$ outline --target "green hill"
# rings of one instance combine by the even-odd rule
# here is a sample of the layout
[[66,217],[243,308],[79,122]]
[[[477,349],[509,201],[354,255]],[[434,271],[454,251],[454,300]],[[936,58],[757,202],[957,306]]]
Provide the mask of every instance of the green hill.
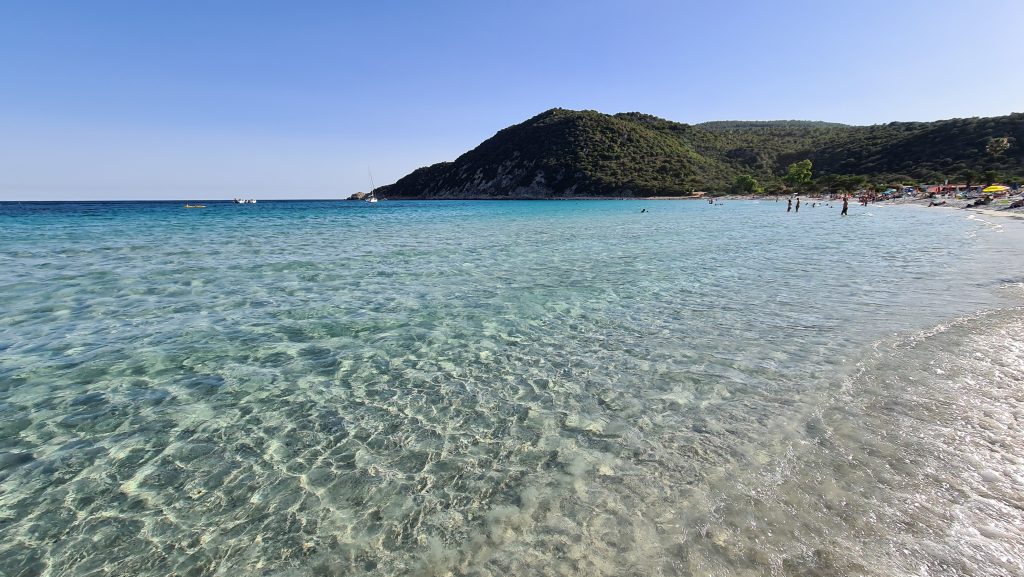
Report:
[[[955,119],[926,123],[893,123],[868,127],[809,121],[726,121],[687,125],[636,112],[608,115],[593,111],[552,109],[501,131],[457,159],[418,169],[393,184],[379,188],[378,194],[392,198],[540,198],[594,196],[677,196],[700,190],[726,192],[740,175],[750,175],[771,190],[781,189],[781,178],[790,163],[810,158],[820,186],[840,175],[860,176],[877,183],[990,179],[1012,181],[1024,178],[1024,113],[992,118]],[[993,139],[1008,138],[1009,148],[994,155],[988,148]]]

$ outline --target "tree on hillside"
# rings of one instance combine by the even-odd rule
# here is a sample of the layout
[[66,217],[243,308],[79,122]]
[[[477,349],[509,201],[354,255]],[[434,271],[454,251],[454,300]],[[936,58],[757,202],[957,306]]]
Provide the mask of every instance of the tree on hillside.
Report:
[[753,193],[758,194],[763,192],[764,188],[749,174],[743,174],[736,178],[732,188],[734,192],[743,193]]
[[969,191],[972,185],[976,183],[979,177],[978,173],[974,170],[970,169],[962,170],[960,177],[964,179],[966,187]]
[[795,188],[808,185],[812,179],[812,164],[809,158],[801,161],[788,165],[786,176],[783,177],[783,181],[789,186]]
[[866,177],[859,175],[844,175],[837,177],[835,185],[838,191],[850,193],[855,192],[866,185],[869,181]]
[[1009,137],[999,137],[997,138],[993,137],[988,143],[986,149],[989,154],[995,157],[1004,153],[1010,148]]
[[838,188],[838,184],[841,179],[841,176],[836,174],[826,174],[819,177],[816,182],[820,186],[822,186],[831,191]]

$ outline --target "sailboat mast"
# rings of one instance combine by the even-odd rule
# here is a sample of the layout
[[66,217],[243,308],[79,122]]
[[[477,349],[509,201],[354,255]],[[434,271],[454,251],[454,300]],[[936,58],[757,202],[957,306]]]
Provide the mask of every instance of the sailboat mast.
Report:
[[372,172],[368,166],[368,172],[371,184],[371,193],[372,195],[375,189],[375,186],[373,181]]

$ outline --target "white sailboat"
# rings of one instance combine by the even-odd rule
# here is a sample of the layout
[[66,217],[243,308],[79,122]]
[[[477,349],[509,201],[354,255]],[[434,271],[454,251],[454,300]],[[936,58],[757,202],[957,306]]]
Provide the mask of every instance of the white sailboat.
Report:
[[379,201],[375,195],[375,188],[372,176],[372,171],[370,171],[368,166],[368,171],[370,179],[371,186],[371,190],[369,194],[365,199],[366,202],[371,203],[376,203]]

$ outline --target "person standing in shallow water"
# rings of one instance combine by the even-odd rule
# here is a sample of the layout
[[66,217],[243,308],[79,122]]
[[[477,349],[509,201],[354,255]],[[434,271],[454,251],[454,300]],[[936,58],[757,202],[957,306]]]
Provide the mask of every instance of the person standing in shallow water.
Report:
[[800,207],[800,200],[798,196],[796,203],[794,212],[798,212]]
[[787,212],[790,212],[792,209],[792,199],[790,198],[791,199],[787,199]]
[[845,195],[843,199],[843,204],[841,214],[841,216],[847,216],[848,210],[848,199]]

